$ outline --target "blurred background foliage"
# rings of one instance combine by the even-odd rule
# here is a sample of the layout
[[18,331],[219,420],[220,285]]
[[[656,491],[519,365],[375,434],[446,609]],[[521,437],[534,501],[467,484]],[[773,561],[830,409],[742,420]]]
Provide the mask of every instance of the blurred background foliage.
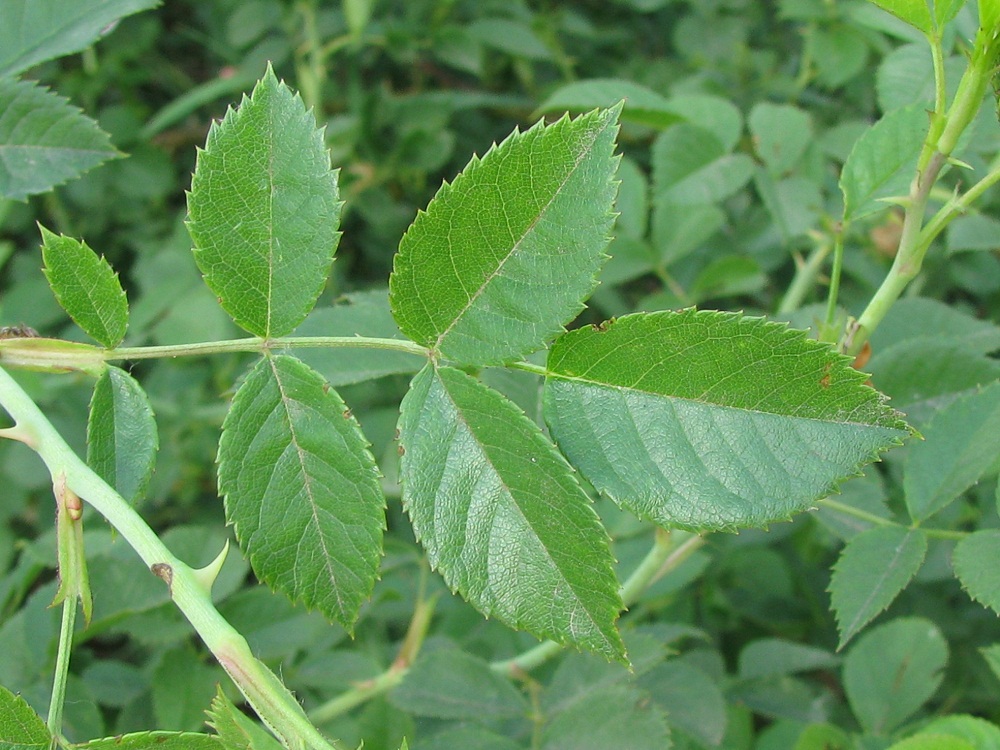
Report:
[[[827,290],[823,281],[787,296],[798,267],[827,253],[842,207],[837,174],[857,136],[882,113],[932,94],[929,53],[918,34],[867,2],[816,0],[342,0],[170,0],[156,10],[125,18],[94,47],[29,71],[94,117],[126,155],[46,195],[0,205],[1,320],[67,339],[82,337],[58,307],[42,275],[36,223],[87,241],[120,272],[134,310],[126,345],[155,345],[239,336],[198,276],[185,227],[185,190],[210,124],[263,73],[267,60],[313,109],[339,172],[345,206],[342,240],[322,305],[351,300],[350,316],[321,310],[310,332],[349,334],[352,323],[391,333],[383,292],[400,236],[440,185],[513,129],[558,112],[566,85],[605,78],[634,83],[700,117],[668,128],[628,119],[622,126],[619,217],[609,263],[584,320],[693,305],[776,315],[810,327]],[[633,658],[649,657],[635,679],[670,720],[675,748],[790,748],[810,725],[859,726],[840,676],[843,664],[826,588],[842,542],[869,526],[824,510],[765,531],[716,536],[650,590],[622,621]],[[312,710],[391,665],[418,599],[437,598],[426,654],[460,649],[483,659],[506,658],[533,645],[532,639],[481,618],[428,572],[398,503],[393,431],[407,377],[392,374],[340,390],[370,437],[386,478],[390,530],[381,581],[351,640],[342,630],[253,584],[245,563],[232,553],[215,594],[221,610]],[[146,728],[198,729],[222,672],[200,647],[155,580],[98,518],[88,519],[96,615],[75,650],[65,721],[71,741]],[[236,355],[199,360],[141,362],[132,369],[149,392],[161,432],[158,468],[140,511],[185,561],[201,565],[216,555],[226,537],[213,460],[230,389],[248,360]],[[333,735],[374,750],[396,747],[405,732],[414,750],[462,746],[464,723],[488,724],[499,738],[480,748],[557,747],[595,684],[606,712],[617,706],[613,685],[629,676],[591,658],[569,655],[538,671],[526,684],[532,708],[454,716],[427,707],[442,678],[427,666],[417,681],[320,724]],[[53,507],[48,475],[27,448],[0,444],[3,490],[0,512],[0,682],[45,711],[55,646]],[[948,541],[934,540],[918,578],[883,619],[917,615],[934,621],[950,654],[944,682],[922,714],[967,711],[1000,720],[1000,684],[977,649],[1000,640],[996,616],[968,600],[950,572]],[[1000,307],[997,198],[988,194],[980,212],[953,224],[913,291],[994,322]],[[855,315],[885,276],[898,235],[899,217],[890,209],[853,225],[847,237],[841,305]],[[70,443],[83,452],[90,383],[80,377],[18,374]],[[883,516],[899,506],[899,458],[895,455],[844,487],[843,501]],[[600,500],[624,578],[648,548],[653,530]],[[995,482],[985,482],[948,509],[944,524],[996,527]],[[486,373],[484,377],[537,417],[537,382],[527,375]],[[996,119],[987,112],[963,158],[976,167],[991,160],[1000,142]],[[952,80],[962,71],[961,40],[975,33],[974,11],[965,9],[947,45]],[[349,349],[314,364],[334,379]]]

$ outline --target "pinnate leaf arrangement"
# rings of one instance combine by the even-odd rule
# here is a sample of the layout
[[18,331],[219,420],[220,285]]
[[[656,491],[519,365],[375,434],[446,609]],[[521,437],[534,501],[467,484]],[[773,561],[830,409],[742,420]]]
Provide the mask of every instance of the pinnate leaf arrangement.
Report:
[[[388,358],[416,354],[424,359],[401,406],[398,430],[402,502],[433,568],[481,613],[536,636],[624,662],[628,658],[615,621],[624,607],[606,532],[580,479],[636,515],[660,525],[698,531],[762,527],[805,510],[911,431],[843,355],[780,324],[738,314],[692,310],[636,314],[567,331],[596,286],[614,220],[619,105],[516,132],[470,164],[421,211],[400,244],[389,284],[392,317],[405,338],[356,339]],[[236,389],[218,447],[219,485],[229,523],[260,580],[351,630],[377,579],[386,517],[379,470],[360,426],[332,385],[291,351],[297,339],[287,337],[308,317],[325,285],[339,237],[337,173],[304,102],[269,70],[248,98],[213,126],[199,158],[188,201],[195,259],[207,283],[236,323],[254,336],[244,349],[262,352]],[[139,384],[81,344],[81,356],[100,377],[93,400],[89,441],[93,468],[130,501],[140,497],[151,472],[157,441],[152,412]],[[128,306],[113,271],[84,244],[43,230],[46,274],[59,300],[82,329],[108,350],[122,343]],[[491,366],[530,372],[544,383],[543,426],[477,376]]]

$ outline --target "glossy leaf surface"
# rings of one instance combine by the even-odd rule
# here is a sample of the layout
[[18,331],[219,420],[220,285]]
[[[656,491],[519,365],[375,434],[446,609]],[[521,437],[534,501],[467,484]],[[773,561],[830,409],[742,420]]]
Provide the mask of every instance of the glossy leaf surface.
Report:
[[362,604],[372,591],[379,563],[384,516],[384,501],[378,480],[378,471],[359,426],[337,393],[304,364],[289,356],[265,357],[254,367],[238,390],[225,421],[219,449],[219,488],[225,499],[227,516],[259,579],[350,629]]
[[72,319],[89,335],[107,348],[113,348],[122,342],[128,325],[128,302],[117,275],[103,257],[99,257],[86,244],[69,237],[54,234],[42,227],[44,271],[55,296]]
[[159,443],[156,423],[148,398],[139,383],[123,370],[110,365],[98,379],[91,399],[87,433],[87,463],[127,501],[133,504],[142,498],[153,472]]
[[445,184],[402,239],[390,281],[390,302],[401,331],[413,340],[463,364],[498,364],[520,358],[542,347],[578,313],[594,287],[614,219],[611,208],[617,190],[613,178],[617,162],[614,153],[618,107],[547,125],[540,122],[524,133],[516,132],[480,159],[475,158],[452,184]]
[[441,572],[448,584],[484,614],[534,634],[621,660],[625,654],[614,622],[621,607],[606,534],[571,470],[535,424],[503,396],[456,369],[427,366],[414,379],[401,407],[400,430],[402,500],[433,567]]
[[927,549],[927,539],[922,531],[891,526],[873,528],[858,535],[849,541],[835,567],[830,586],[832,606],[837,616],[841,647],[877,615],[887,608],[914,576],[924,561]]
[[31,81],[17,81],[0,78],[0,197],[23,201],[29,195],[41,193],[78,176],[100,164],[122,155],[111,145],[108,135],[66,99]]
[[765,525],[807,508],[817,499],[834,491],[838,482],[908,434],[906,426],[878,393],[864,385],[865,376],[852,368],[848,360],[786,326],[730,313],[690,311],[629,315],[598,327],[585,327],[560,337],[550,352],[545,393],[545,416],[559,448],[596,488],[630,510],[661,525],[707,530]]
[[303,103],[270,69],[236,111],[231,108],[222,121],[213,125],[204,150],[200,152],[188,199],[189,229],[195,244],[195,258],[208,286],[215,292],[224,308],[242,328],[264,338],[286,335],[302,322],[325,285],[339,237],[338,227],[341,204],[338,200],[337,172],[332,169],[323,136]]

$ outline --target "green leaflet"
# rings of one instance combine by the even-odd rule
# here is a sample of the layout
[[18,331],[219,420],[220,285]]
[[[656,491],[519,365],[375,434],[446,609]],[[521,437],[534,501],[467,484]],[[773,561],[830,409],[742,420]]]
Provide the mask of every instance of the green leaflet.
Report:
[[614,623],[622,606],[605,533],[586,496],[567,465],[533,422],[503,396],[458,370],[428,365],[415,377],[401,407],[400,430],[402,500],[433,567],[440,570],[448,584],[484,614],[531,633],[623,661],[624,648]]
[[558,339],[550,352],[544,398],[546,419],[559,448],[596,488],[640,516],[662,525],[702,529],[733,529],[745,526],[762,526],[808,508],[817,499],[834,491],[838,482],[908,434],[908,428],[877,392],[864,385],[865,376],[851,368],[847,358],[785,326],[731,313],[691,310],[630,315],[603,325],[575,330]]
[[210,288],[216,293],[223,307],[243,329],[265,338],[285,336],[301,322],[314,305],[326,281],[337,243],[340,209],[336,170],[332,170],[322,134],[299,97],[278,81],[270,67],[249,98],[245,97],[238,110],[230,110],[221,123],[213,124],[204,150],[200,152],[188,199],[190,232],[195,245],[195,258]]
[[948,660],[948,645],[938,628],[929,620],[914,617],[895,619],[864,634],[846,656],[844,664],[843,683],[848,700],[862,728],[876,734],[887,734],[900,725],[932,696],[941,682],[943,669]]
[[[932,35],[945,24],[954,18],[966,0],[933,0],[932,4],[924,0],[870,0],[875,4],[913,26],[928,36]],[[980,14],[984,13],[982,7],[984,3],[980,2]]]
[[594,289],[614,218],[611,210],[616,191],[614,150],[620,106],[547,125],[540,122],[524,133],[516,132],[480,159],[475,157],[451,185],[446,183],[402,238],[390,282],[390,302],[401,331],[410,338],[466,365],[504,364],[539,349],[582,309],[584,300]]
[[669,100],[650,88],[626,79],[600,78],[572,82],[556,89],[537,109],[535,114],[571,112],[576,113],[585,112],[598,107],[611,107],[620,101],[624,101],[621,117],[622,121],[659,128],[664,128],[686,119],[683,111]]
[[835,567],[830,586],[832,608],[836,613],[840,635],[839,649],[843,646],[879,613],[885,610],[910,581],[923,563],[927,549],[927,540],[923,531],[893,526],[872,528],[852,538],[845,547]]
[[[66,99],[31,81],[18,81],[0,78],[0,197],[23,201],[29,195],[41,193],[78,176],[103,162],[123,155],[111,145],[108,135]],[[7,28],[6,18],[0,29]]]
[[0,685],[0,748],[7,750],[45,750],[50,747],[51,736],[44,722],[25,701],[20,695],[16,695]]
[[747,183],[753,174],[753,160],[745,154],[731,154],[726,145],[707,127],[683,122],[661,133],[654,144],[652,153],[653,193],[656,199],[683,206],[712,203],[720,201],[735,193]]
[[811,115],[807,112],[791,105],[779,105],[763,102],[754,107],[748,118],[748,125],[756,151],[772,176],[780,177],[796,166],[809,145],[815,138]]
[[58,301],[78,326],[106,348],[114,348],[123,340],[128,324],[128,302],[117,275],[103,257],[99,257],[86,244],[62,235],[56,235],[40,226],[43,241],[42,250],[46,277]]
[[208,712],[208,724],[218,733],[218,738],[226,750],[280,750],[282,745],[245,714],[234,706],[222,690],[221,686],[217,686],[216,695]]
[[907,194],[917,158],[926,136],[928,124],[926,109],[922,104],[915,104],[888,113],[861,136],[852,149],[841,173],[840,184],[844,197],[844,221],[851,221],[883,209],[888,205],[885,200]]
[[360,608],[372,591],[378,568],[384,524],[384,500],[378,480],[378,471],[359,426],[337,393],[303,363],[288,355],[262,358],[240,386],[224,424],[219,450],[219,490],[225,497],[227,516],[259,579],[350,629]]
[[147,397],[140,385],[126,372],[110,365],[98,378],[90,405],[87,434],[87,463],[128,502],[134,504],[143,497],[154,468],[156,455],[159,446],[156,422]]
[[4,0],[0,5],[4,21],[0,26],[0,77],[15,75],[43,61],[77,52],[89,46],[105,33],[108,27],[120,18],[159,5],[159,0],[74,0],[70,3],[60,0]]
[[587,695],[553,718],[545,727],[542,734],[541,750],[605,750],[609,748],[627,748],[631,750],[668,750],[673,747],[666,717],[657,705],[647,705],[648,698],[644,693],[625,685],[614,685],[600,694]]
[[1000,613],[1000,574],[996,562],[1000,556],[1000,531],[992,529],[975,532],[964,538],[956,545],[952,559],[953,566],[958,579],[972,598]]
[[223,743],[216,737],[212,735],[189,732],[150,731],[114,736],[95,740],[73,746],[82,750],[148,750],[155,747],[159,750],[225,750]]

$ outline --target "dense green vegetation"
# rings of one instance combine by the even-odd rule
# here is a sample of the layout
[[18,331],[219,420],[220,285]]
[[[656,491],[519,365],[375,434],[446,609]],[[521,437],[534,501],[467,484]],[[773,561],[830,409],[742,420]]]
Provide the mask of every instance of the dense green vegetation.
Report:
[[[1000,2],[625,0],[606,2],[223,0],[196,2],[0,0],[0,81],[0,402],[11,416],[0,442],[0,746],[46,747],[53,732],[71,744],[151,730],[216,734],[133,736],[118,744],[272,748],[252,711],[289,746],[338,747],[494,750],[584,748],[773,750],[1000,747],[1000,485],[1000,196],[1000,126],[992,80],[999,60]],[[299,480],[281,474],[281,452],[305,445]],[[128,502],[178,560],[167,560]],[[324,483],[331,500],[314,502],[310,482]],[[270,670],[258,669],[226,621]],[[258,246],[282,249],[254,266]]]

